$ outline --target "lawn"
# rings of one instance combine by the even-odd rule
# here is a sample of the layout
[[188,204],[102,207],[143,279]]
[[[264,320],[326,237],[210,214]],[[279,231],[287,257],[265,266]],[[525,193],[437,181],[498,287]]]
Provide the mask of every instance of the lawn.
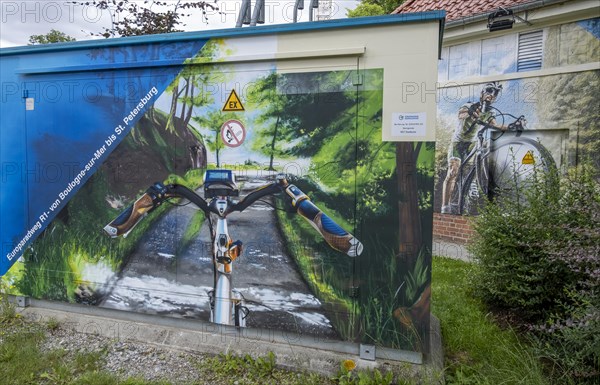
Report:
[[[533,385],[550,383],[539,358],[533,352],[524,338],[512,329],[499,327],[494,317],[475,296],[469,283],[472,265],[465,262],[434,256],[432,274],[432,312],[441,320],[445,357],[446,384],[522,384]],[[28,323],[22,320],[13,312],[2,305],[0,344],[0,376],[12,384],[143,384],[150,383],[137,378],[118,378],[104,369],[105,352],[67,354],[66,350],[45,352],[39,349],[40,343],[56,325]],[[342,371],[332,378],[305,373],[295,373],[276,368],[274,356],[254,359],[248,357],[218,356],[214,358],[200,357],[194,362],[201,376],[194,384],[225,384],[238,382],[246,384],[389,384],[391,379],[376,372],[356,374],[348,376]]]
[[442,257],[434,257],[432,269],[432,313],[440,319],[445,353],[445,373],[447,384],[488,384],[492,385],[509,384],[522,384],[533,385],[550,383],[544,374],[543,367],[539,359],[528,345],[525,339],[512,329],[499,327],[493,314],[489,312],[473,293],[469,283],[472,264],[465,262]]

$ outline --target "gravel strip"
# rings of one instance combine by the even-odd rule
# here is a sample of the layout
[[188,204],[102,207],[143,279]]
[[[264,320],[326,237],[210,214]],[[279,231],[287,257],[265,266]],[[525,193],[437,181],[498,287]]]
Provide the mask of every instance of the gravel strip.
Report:
[[104,363],[103,368],[108,371],[124,379],[128,377],[141,378],[148,381],[168,381],[173,384],[182,384],[192,382],[198,379],[200,375],[195,363],[200,362],[204,356],[199,354],[177,351],[135,341],[112,339],[96,335],[80,333],[72,329],[59,326],[58,328],[46,333],[46,339],[40,348],[44,351],[60,349],[68,352],[67,357],[80,353],[103,352],[102,359]]

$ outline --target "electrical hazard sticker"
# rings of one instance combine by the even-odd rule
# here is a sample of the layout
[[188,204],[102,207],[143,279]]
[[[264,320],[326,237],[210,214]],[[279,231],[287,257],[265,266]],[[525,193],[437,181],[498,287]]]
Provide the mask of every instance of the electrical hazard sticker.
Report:
[[535,164],[535,160],[534,158],[533,151],[529,150],[522,159],[522,164],[526,164],[530,165]]

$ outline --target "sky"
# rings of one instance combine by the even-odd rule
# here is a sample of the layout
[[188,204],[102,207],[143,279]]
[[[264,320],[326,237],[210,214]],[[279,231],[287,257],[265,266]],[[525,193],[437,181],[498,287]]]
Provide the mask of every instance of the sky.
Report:
[[[27,45],[30,35],[45,34],[52,29],[56,29],[78,40],[86,40],[98,38],[89,34],[103,32],[103,27],[110,26],[111,15],[108,10],[101,11],[94,7],[74,5],[72,1],[59,0],[55,1],[13,0],[0,0],[0,48]],[[208,21],[202,19],[200,11],[195,11],[195,14],[184,19],[185,25],[181,28],[187,31],[230,28],[235,26],[242,0],[217,0],[216,4],[222,12],[208,11]],[[292,23],[294,0],[265,0],[266,6],[266,25]],[[355,8],[358,4],[359,0],[332,0],[332,18],[346,18],[346,10]],[[308,6],[309,0],[305,0],[305,11],[299,11],[299,21],[308,21]],[[174,4],[177,0],[165,0]]]

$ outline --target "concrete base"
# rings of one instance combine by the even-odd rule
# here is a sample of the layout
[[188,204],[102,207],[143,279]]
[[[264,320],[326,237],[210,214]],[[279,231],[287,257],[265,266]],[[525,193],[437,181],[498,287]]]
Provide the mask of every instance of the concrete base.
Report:
[[434,238],[432,245],[433,248],[432,253],[435,256],[441,256],[456,259],[462,260],[468,262],[473,262],[473,257],[468,251],[464,244],[457,242],[450,241],[439,238]]
[[351,359],[356,362],[359,369],[369,369],[378,368],[383,371],[391,370],[401,378],[412,378],[423,383],[443,383],[443,357],[439,321],[432,316],[431,328],[432,354],[423,357],[420,353],[400,351],[377,347],[375,360],[360,359],[360,345],[341,341],[320,340],[313,337],[300,336],[279,331],[228,327],[197,320],[180,319],[57,302],[43,301],[31,299],[29,307],[19,309],[22,315],[34,321],[45,322],[51,319],[56,320],[62,325],[83,333],[94,334],[118,340],[134,340],[172,350],[212,354],[229,353],[242,355],[263,356],[270,352],[276,354],[278,366],[297,371],[310,371],[328,375],[338,373],[342,360]]

